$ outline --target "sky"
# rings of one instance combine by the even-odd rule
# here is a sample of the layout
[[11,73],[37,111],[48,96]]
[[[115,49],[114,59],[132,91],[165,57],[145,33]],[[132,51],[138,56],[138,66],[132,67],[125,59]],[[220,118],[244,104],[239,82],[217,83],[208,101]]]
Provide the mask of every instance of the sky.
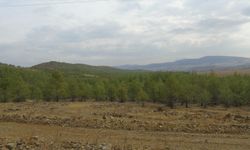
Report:
[[174,61],[178,59],[217,55],[250,57],[250,0],[42,0],[0,0],[0,62],[22,66],[31,66],[40,63],[50,61],[56,61],[74,63],[80,63],[94,65],[107,65],[114,66],[128,64],[145,64]]

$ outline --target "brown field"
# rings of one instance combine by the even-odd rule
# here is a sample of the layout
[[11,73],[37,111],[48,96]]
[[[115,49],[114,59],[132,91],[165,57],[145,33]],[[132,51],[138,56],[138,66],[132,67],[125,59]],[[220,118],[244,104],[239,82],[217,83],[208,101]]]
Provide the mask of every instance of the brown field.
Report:
[[171,109],[158,104],[147,104],[143,107],[139,104],[130,103],[120,104],[122,103],[95,102],[73,103],[37,103],[28,102],[24,103],[15,103],[0,104],[0,149],[68,149],[107,150],[111,149],[116,150],[128,150],[132,149],[173,150],[185,149],[196,150],[208,150],[212,149],[225,150],[250,150],[250,107],[238,108],[230,108],[228,109],[221,107],[203,109],[196,107],[186,109],[182,108]]

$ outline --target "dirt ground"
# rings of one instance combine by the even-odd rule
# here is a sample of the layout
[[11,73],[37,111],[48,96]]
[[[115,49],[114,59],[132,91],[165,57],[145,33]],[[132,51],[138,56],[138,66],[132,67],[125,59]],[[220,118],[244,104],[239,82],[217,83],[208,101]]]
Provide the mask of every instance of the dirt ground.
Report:
[[139,104],[129,103],[89,102],[77,103],[37,103],[28,102],[24,103],[12,103],[0,104],[0,149],[69,149],[104,150],[135,150],[133,149],[172,150],[186,149],[195,150],[242,150],[250,150],[250,108],[248,107],[227,109],[222,107],[210,108],[204,109],[196,107],[186,109],[182,108],[171,109],[158,104],[147,104],[143,107]]

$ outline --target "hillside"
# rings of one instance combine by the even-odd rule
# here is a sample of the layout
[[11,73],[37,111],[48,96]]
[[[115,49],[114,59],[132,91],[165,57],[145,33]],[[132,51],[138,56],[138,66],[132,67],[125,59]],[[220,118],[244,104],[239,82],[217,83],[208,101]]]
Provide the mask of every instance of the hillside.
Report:
[[32,69],[43,70],[58,70],[68,74],[75,74],[79,75],[83,74],[87,76],[100,75],[106,75],[113,74],[111,75],[117,74],[121,74],[126,73],[133,72],[135,71],[131,71],[123,70],[106,66],[94,66],[82,64],[72,64],[68,63],[51,61],[52,62],[48,62],[36,65],[31,67]]
[[136,70],[140,69],[141,70],[160,71],[205,71],[216,70],[235,69],[239,67],[240,68],[247,68],[247,66],[250,66],[250,59],[248,58],[239,57],[223,56],[207,56],[202,58],[194,59],[187,59],[179,60],[174,62],[160,63],[156,64],[140,65],[130,65],[118,66],[117,68],[123,69]]

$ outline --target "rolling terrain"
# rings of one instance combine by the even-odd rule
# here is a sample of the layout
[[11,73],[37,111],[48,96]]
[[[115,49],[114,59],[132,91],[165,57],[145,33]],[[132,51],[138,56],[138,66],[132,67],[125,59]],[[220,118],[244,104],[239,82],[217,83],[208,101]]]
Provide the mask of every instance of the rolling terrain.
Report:
[[[48,62],[27,68],[4,64],[0,64],[0,98],[1,102],[0,109],[0,149],[7,150],[52,149],[103,150],[177,150],[181,149],[200,150],[209,149],[232,150],[250,150],[250,117],[249,100],[250,78],[246,76],[231,75],[227,76],[208,75],[180,72],[160,72],[116,69],[112,67],[83,65],[57,62]],[[243,66],[242,69],[247,69],[247,60],[227,58],[227,64],[233,63]],[[187,64],[191,65],[200,61],[186,60],[179,64]],[[208,57],[205,64],[209,64],[213,59]],[[225,60],[220,60],[217,64],[225,64]],[[235,68],[240,68],[236,64]],[[227,70],[220,69],[221,72]]]

